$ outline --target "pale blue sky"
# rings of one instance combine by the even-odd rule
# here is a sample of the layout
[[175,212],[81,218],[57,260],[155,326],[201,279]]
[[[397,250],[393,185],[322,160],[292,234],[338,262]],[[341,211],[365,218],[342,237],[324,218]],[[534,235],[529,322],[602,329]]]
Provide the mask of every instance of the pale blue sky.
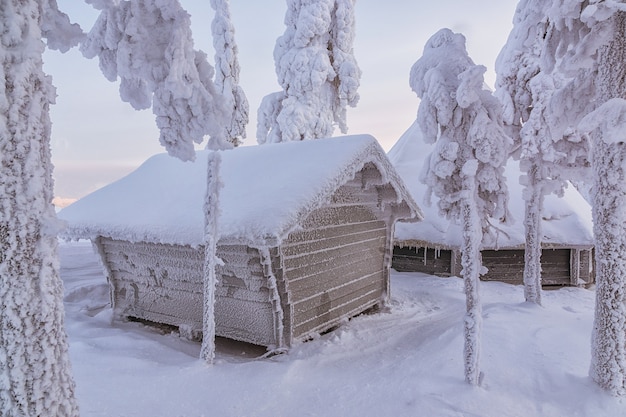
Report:
[[[374,135],[387,151],[414,120],[419,101],[408,85],[409,72],[412,65],[420,56],[426,40],[440,28],[447,27],[466,36],[468,51],[474,61],[487,67],[486,81],[492,86],[495,78],[493,70],[495,58],[508,36],[517,0],[439,0],[434,2],[422,0],[356,0],[357,34],[354,53],[363,72],[360,90],[361,99],[357,107],[348,111],[349,133],[368,133]],[[52,139],[53,160],[55,164],[56,194],[62,197],[80,197],[127,173],[152,154],[164,151],[158,145],[158,134],[151,111],[136,111],[119,99],[117,83],[108,82],[99,71],[97,60],[85,60],[77,50],[63,54],[52,51],[44,56],[46,71],[52,75],[57,91],[57,103],[51,110],[53,124]],[[251,116],[246,145],[255,145],[256,111],[263,96],[278,89],[272,55],[275,41],[284,31],[283,19],[286,6],[285,0],[231,0],[231,10],[240,52],[241,82],[250,102]],[[191,16],[195,47],[213,55],[210,33],[210,24],[213,14],[208,0],[180,0]],[[98,14],[79,0],[57,0],[60,8],[87,30]]]

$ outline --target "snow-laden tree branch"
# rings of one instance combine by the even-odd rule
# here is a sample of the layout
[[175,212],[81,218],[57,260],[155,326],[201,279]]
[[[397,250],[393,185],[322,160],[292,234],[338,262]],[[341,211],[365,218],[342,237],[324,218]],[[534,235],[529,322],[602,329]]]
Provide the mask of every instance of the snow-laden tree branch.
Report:
[[229,112],[220,93],[216,90],[212,80],[214,73],[203,52],[194,50],[189,16],[176,0],[167,1],[151,0],[122,1],[116,2],[100,0],[91,2],[101,10],[101,14],[81,46],[81,50],[87,58],[99,57],[100,68],[107,79],[114,81],[120,78],[120,96],[136,109],[146,109],[152,107],[160,133],[160,141],[170,154],[185,160],[194,159],[194,143],[201,143],[206,135],[210,136],[208,147],[214,149],[226,149],[233,146],[223,135]]
[[246,129],[249,119],[249,105],[245,94],[239,83],[240,68],[238,58],[238,48],[235,41],[235,30],[231,20],[229,5],[229,0],[211,0],[211,7],[215,10],[215,15],[211,25],[213,36],[213,45],[215,49],[215,85],[226,101],[226,108],[230,110],[230,118],[224,126],[225,132],[221,135],[235,146],[239,146],[246,137]]
[[264,99],[258,112],[257,141],[262,144],[266,143],[319,138],[331,136],[336,125],[343,134],[347,132],[346,112],[347,106],[356,106],[359,96],[357,92],[361,73],[353,53],[354,31],[354,0],[289,0],[285,19],[286,29],[284,34],[278,38],[274,51],[275,64],[278,81],[284,91],[271,94]]

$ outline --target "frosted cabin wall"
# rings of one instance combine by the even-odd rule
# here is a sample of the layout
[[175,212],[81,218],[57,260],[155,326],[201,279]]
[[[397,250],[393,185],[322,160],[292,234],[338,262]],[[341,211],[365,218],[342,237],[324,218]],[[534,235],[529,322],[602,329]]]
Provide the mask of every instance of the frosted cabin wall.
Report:
[[282,302],[285,345],[291,345],[294,341],[305,340],[315,333],[324,331],[336,325],[342,320],[360,313],[384,301],[388,290],[389,272],[385,267],[385,253],[392,226],[391,215],[384,207],[388,202],[383,195],[385,188],[371,171],[372,167],[366,166],[355,178],[342,186],[334,193],[328,203],[310,213],[297,230],[291,233],[278,249],[278,254],[272,256],[273,271],[277,279]]
[[325,330],[337,324],[341,319],[355,315],[383,301],[388,279],[384,271],[384,252],[386,236],[386,224],[362,206],[329,206],[315,211],[303,224],[303,230],[291,234],[285,243],[281,246],[282,262],[282,275],[288,295],[288,302],[285,309],[288,313],[287,325],[294,340],[306,338],[310,333]]
[[[195,249],[189,246],[169,245],[140,242],[133,243],[100,237],[96,242],[107,269],[112,289],[112,303],[116,317],[131,317],[181,327],[196,337],[200,336],[202,327],[203,267],[203,248]],[[257,250],[241,245],[218,245],[218,255],[226,264],[217,268],[220,281],[216,291],[216,335],[266,346],[275,344],[272,307],[269,301],[269,293]]]

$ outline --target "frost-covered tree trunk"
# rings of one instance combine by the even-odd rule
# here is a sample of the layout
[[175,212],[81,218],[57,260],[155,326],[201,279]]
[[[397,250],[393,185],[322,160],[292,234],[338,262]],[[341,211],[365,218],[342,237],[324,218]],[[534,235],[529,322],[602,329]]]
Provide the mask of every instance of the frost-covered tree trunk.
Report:
[[525,229],[525,244],[524,267],[523,278],[525,301],[541,305],[542,294],[541,269],[541,256],[542,252],[541,243],[542,238],[541,215],[545,196],[542,186],[542,179],[539,173],[539,168],[537,164],[532,163],[527,172],[527,183],[524,197],[525,209],[524,223]]
[[51,203],[53,195],[52,166],[50,156],[50,131],[49,106],[54,100],[55,93],[50,78],[44,75],[42,67],[42,15],[47,12],[48,2],[32,0],[0,0],[0,24],[2,28],[0,39],[0,119],[0,304],[0,412],[1,416],[78,416],[78,408],[74,396],[74,384],[69,363],[67,338],[64,327],[63,291],[57,258],[56,217]]
[[223,134],[224,138],[235,146],[240,145],[246,137],[246,129],[249,119],[249,105],[245,94],[239,83],[240,68],[238,58],[238,48],[235,41],[235,30],[232,23],[229,5],[229,0],[211,0],[211,7],[215,10],[215,15],[211,25],[213,37],[213,44],[215,51],[215,87],[224,97],[227,110],[230,110],[230,117],[224,125],[225,132]]
[[476,191],[474,173],[469,174],[464,180],[464,190],[461,205],[461,219],[463,226],[463,245],[461,251],[462,274],[466,299],[466,314],[464,320],[464,364],[466,381],[472,385],[478,385],[480,381],[480,369],[479,365],[480,353],[480,342],[482,326],[482,307],[480,299],[479,286],[482,265],[480,249],[482,234],[481,222],[476,204],[478,198]]
[[288,0],[285,18],[286,31],[277,40],[274,52],[275,66],[279,84],[284,91],[277,93],[272,93],[264,98],[258,111],[257,140],[260,144],[329,137],[337,125],[342,133],[347,133],[346,112],[347,106],[355,107],[359,99],[358,90],[361,72],[354,57],[353,44],[355,35],[354,0]]
[[204,289],[203,320],[203,335],[200,357],[208,364],[212,364],[215,356],[215,318],[214,309],[217,280],[216,265],[221,262],[217,256],[217,245],[219,238],[219,197],[221,185],[220,174],[221,155],[219,151],[214,151],[209,155],[207,165],[207,188],[204,207],[205,217],[205,236],[204,240],[205,248],[204,273],[203,285]]
[[[616,395],[626,395],[626,256],[626,194],[626,136],[623,129],[617,134],[623,137],[603,137],[610,132],[595,133],[593,147],[593,166],[594,174],[593,203],[596,267],[596,304],[594,324],[592,336],[592,355],[590,375],[601,387]],[[626,100],[626,12],[617,12],[612,19],[614,37],[607,45],[600,48],[598,55],[598,86],[602,101],[617,97]]]

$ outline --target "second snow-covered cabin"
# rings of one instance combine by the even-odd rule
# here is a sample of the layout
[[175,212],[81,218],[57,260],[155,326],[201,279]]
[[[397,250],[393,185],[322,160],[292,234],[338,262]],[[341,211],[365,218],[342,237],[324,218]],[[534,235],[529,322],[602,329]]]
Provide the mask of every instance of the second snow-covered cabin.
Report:
[[[370,136],[363,135],[223,150],[219,177],[223,185],[219,197],[220,212],[218,222],[220,233],[217,254],[225,264],[217,268],[218,282],[215,305],[216,335],[270,347],[282,347],[308,338],[385,301],[388,294],[394,227],[397,220],[418,221],[422,214],[376,140]],[[60,217],[68,223],[66,237],[92,239],[100,255],[111,289],[111,297],[115,317],[129,317],[177,326],[192,336],[200,336],[203,321],[204,204],[207,176],[207,151],[199,151],[195,162],[182,162],[164,154],[152,157],[128,176],[83,198],[60,212]]]
[[[561,198],[553,194],[546,196],[542,216],[542,283],[547,286],[585,285],[594,281],[592,256],[593,240],[591,206],[571,184]],[[417,224],[400,224],[396,227],[393,266],[397,271],[417,271],[440,276],[459,276],[461,272],[460,248],[462,236],[461,226],[450,221],[439,214],[435,196],[431,207],[424,206],[425,220]],[[522,187],[519,183],[520,172],[518,162],[510,160],[505,170],[509,192],[509,208],[515,220],[514,224],[503,225],[494,220],[495,232],[497,238],[496,245],[481,250],[483,264],[489,271],[480,279],[501,281],[517,284],[523,283],[525,234],[523,222],[525,203],[522,198]],[[426,192],[426,186],[418,180],[422,167],[433,146],[425,143],[418,125],[414,123],[401,137],[387,155],[416,200],[421,202]]]

